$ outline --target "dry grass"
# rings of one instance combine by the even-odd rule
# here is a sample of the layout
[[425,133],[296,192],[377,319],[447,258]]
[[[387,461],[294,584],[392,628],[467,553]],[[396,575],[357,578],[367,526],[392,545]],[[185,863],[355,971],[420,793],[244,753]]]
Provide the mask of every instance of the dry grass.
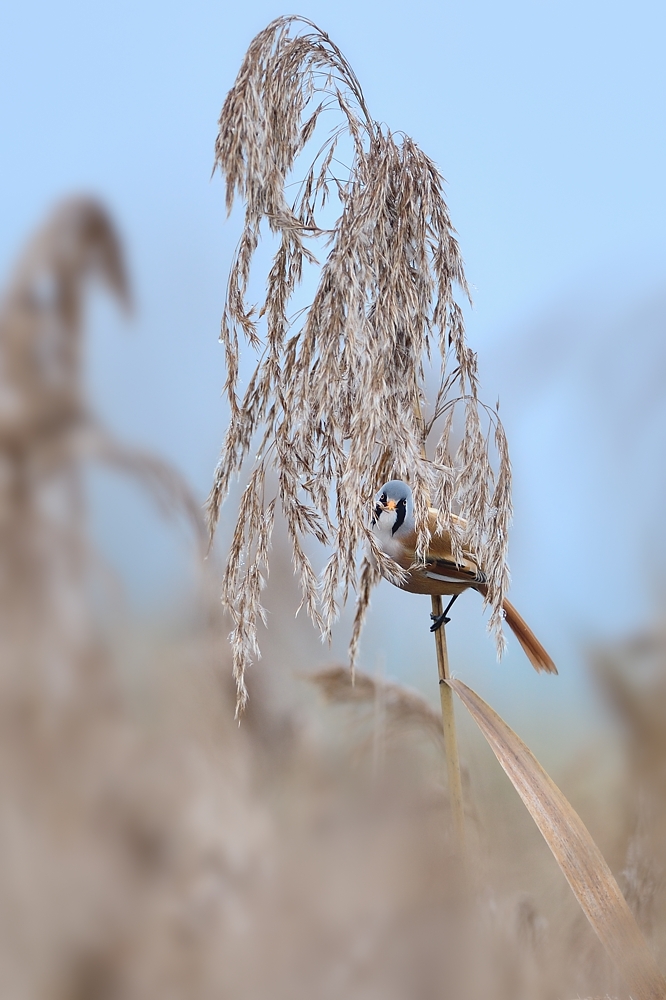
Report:
[[[223,996],[234,1000],[320,998],[551,1000],[581,996],[625,996],[591,931],[580,918],[528,821],[512,811],[505,786],[496,786],[492,813],[478,795],[479,775],[472,771],[467,787],[475,893],[464,900],[446,836],[451,820],[440,771],[439,724],[418,695],[358,674],[354,689],[344,668],[333,668],[316,679],[327,701],[291,678],[301,625],[293,625],[289,647],[268,650],[284,693],[279,710],[264,683],[256,685],[242,728],[232,722],[234,696],[220,661],[223,627],[214,613],[187,633],[154,641],[143,659],[140,696],[116,649],[101,643],[87,583],[97,564],[86,534],[80,471],[85,458],[109,452],[83,443],[103,441],[81,385],[80,351],[84,286],[91,273],[105,276],[108,259],[121,275],[119,247],[106,214],[90,202],[73,201],[59,210],[35,242],[5,297],[0,315],[0,399],[8,401],[0,444],[2,491],[0,714],[0,995],[19,1000],[203,1000]],[[625,869],[630,900],[662,960],[666,939],[663,917],[663,742],[659,725],[664,672],[664,641],[658,635],[647,641],[653,667],[639,684],[617,688],[615,667],[624,679],[645,660],[638,643],[616,653],[607,681],[627,731],[626,824],[611,852]],[[154,458],[144,468],[135,453],[113,445],[135,471],[159,470],[158,481],[174,503],[187,496],[185,484]],[[278,551],[280,577],[272,599],[290,604],[290,573]],[[504,836],[498,815],[512,819]],[[644,807],[633,796],[640,782]]]
[[666,741],[663,722],[666,711],[666,636],[662,627],[631,638],[624,643],[596,651],[593,661],[594,671],[602,692],[621,724],[626,750],[626,798],[624,803],[626,850],[623,874],[625,894],[644,932],[655,948],[663,964],[666,959]]
[[97,278],[127,307],[129,292],[118,241],[108,216],[95,202],[81,198],[63,203],[30,242],[11,279],[0,304],[0,634],[5,679],[15,697],[19,691],[28,699],[30,685],[55,685],[64,701],[76,698],[84,678],[71,666],[86,659],[92,641],[85,598],[88,583],[100,566],[87,545],[82,475],[85,462],[100,461],[130,473],[147,487],[164,511],[185,513],[203,540],[200,513],[187,485],[166,463],[115,441],[89,410],[82,387],[81,369],[83,297],[85,284]]
[[[466,343],[462,310],[456,296],[468,296],[463,264],[443,192],[443,180],[433,161],[408,137],[381,127],[370,118],[358,80],[339,50],[326,34],[304,18],[286,17],[275,20],[253,40],[220,117],[215,163],[226,176],[228,208],[238,194],[245,202],[245,224],[230,274],[221,334],[226,353],[230,421],[208,506],[212,530],[233,478],[251,464],[224,577],[223,600],[233,619],[232,643],[240,711],[246,703],[245,670],[257,653],[257,622],[263,615],[260,597],[267,573],[270,542],[277,502],[288,526],[294,563],[309,616],[326,637],[351,589],[357,589],[357,618],[350,654],[353,665],[370,592],[380,573],[366,558],[359,573],[359,551],[369,548],[388,577],[401,573],[378,549],[368,528],[369,504],[377,488],[390,478],[404,479],[414,487],[418,558],[423,559],[429,541],[428,502],[440,510],[438,529],[452,532],[454,552],[475,551],[488,580],[491,626],[502,649],[502,600],[509,580],[505,557],[511,512],[509,455],[499,415],[479,401],[476,356]],[[261,305],[246,302],[252,264],[264,223],[278,243]],[[325,254],[312,303],[293,315],[293,298],[306,267]],[[238,381],[241,336],[257,352],[257,366],[240,399]],[[302,541],[310,534],[331,551],[319,582]],[[431,355],[437,352],[440,386],[433,404],[427,406],[425,382]],[[317,220],[331,198],[340,214],[330,230]],[[462,408],[457,449],[453,447],[454,414]],[[339,160],[340,143],[352,156],[348,166]],[[436,425],[430,462],[424,447]],[[270,468],[276,470],[277,490],[266,483]]]

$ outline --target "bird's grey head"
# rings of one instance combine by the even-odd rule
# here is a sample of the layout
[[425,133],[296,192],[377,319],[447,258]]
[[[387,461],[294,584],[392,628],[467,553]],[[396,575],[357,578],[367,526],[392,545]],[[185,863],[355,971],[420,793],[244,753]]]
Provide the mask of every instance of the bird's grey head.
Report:
[[413,496],[410,487],[404,482],[400,480],[392,480],[384,485],[378,492],[375,498],[375,504],[372,522],[373,531],[378,534],[386,534],[390,532],[392,536],[399,532],[413,529]]

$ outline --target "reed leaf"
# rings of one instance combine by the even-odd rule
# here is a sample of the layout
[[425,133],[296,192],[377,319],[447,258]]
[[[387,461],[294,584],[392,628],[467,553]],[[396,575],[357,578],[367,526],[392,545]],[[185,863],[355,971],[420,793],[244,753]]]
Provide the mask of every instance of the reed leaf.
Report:
[[666,983],[630,910],[607,864],[579,816],[521,739],[484,700],[460,680],[447,680],[448,684],[460,698],[476,722],[544,837],[586,916],[607,952],[625,981],[634,1000],[663,1000],[666,996]]

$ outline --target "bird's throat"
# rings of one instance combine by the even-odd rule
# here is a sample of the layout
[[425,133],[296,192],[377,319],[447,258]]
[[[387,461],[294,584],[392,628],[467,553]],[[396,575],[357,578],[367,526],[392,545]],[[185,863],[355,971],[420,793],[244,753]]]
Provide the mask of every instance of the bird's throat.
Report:
[[396,514],[395,521],[392,528],[392,535],[396,535],[395,534],[405,521],[406,513],[406,504],[403,502],[399,502],[396,507]]

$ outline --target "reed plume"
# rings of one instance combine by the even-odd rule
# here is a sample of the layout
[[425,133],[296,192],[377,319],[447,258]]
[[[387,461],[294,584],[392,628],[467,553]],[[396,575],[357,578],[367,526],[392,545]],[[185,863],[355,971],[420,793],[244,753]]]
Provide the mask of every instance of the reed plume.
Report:
[[146,486],[164,510],[184,512],[200,533],[201,518],[190,490],[176,472],[159,459],[116,441],[90,410],[82,386],[82,337],[85,288],[94,280],[104,284],[127,309],[131,298],[118,237],[106,211],[92,199],[78,197],[62,202],[28,244],[0,301],[0,643],[3,653],[2,685],[8,692],[26,691],[27,687],[38,685],[57,686],[75,696],[92,634],[87,585],[97,563],[86,536],[83,469],[93,459],[126,471]]
[[[308,19],[281,16],[253,39],[220,115],[215,162],[225,177],[228,210],[240,196],[245,202],[244,228],[230,271],[221,329],[226,358],[230,419],[208,504],[210,529],[213,533],[232,480],[248,465],[250,478],[241,499],[223,583],[223,602],[233,617],[232,643],[239,712],[246,704],[245,671],[258,651],[257,625],[264,617],[260,596],[268,571],[270,540],[278,501],[289,532],[294,565],[308,615],[326,638],[352,588],[357,591],[357,611],[349,652],[353,666],[370,593],[380,574],[399,580],[401,570],[379,551],[368,529],[368,500],[386,479],[403,478],[414,488],[418,535],[417,557],[423,559],[428,545],[427,504],[439,508],[438,530],[450,530],[455,551],[474,550],[488,579],[487,601],[500,652],[503,647],[501,605],[508,581],[506,558],[511,476],[506,439],[497,411],[480,402],[476,356],[466,343],[461,299],[469,298],[463,263],[443,192],[443,179],[434,162],[409,138],[372,121],[355,74],[336,45]],[[277,244],[261,304],[247,301],[252,265],[264,222]],[[294,314],[294,297],[307,266],[320,267],[313,301]],[[242,394],[238,383],[241,338],[257,353],[257,365]],[[309,535],[332,551],[319,580],[304,546]],[[433,355],[438,355],[439,387],[430,407],[427,402],[426,378]],[[332,213],[331,201],[340,215],[329,229],[322,219]],[[425,447],[435,427],[438,433],[428,460]],[[375,559],[365,558],[359,568],[359,553],[364,547]],[[350,156],[347,166],[339,160],[344,149]],[[467,519],[463,529],[452,515]],[[267,476],[273,469],[277,486]]]

